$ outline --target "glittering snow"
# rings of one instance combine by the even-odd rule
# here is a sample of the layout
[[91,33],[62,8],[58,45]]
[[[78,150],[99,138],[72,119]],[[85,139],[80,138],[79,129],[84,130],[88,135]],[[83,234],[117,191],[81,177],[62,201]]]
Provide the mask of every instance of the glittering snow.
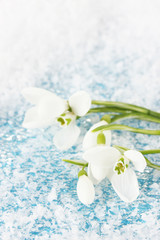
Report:
[[[157,239],[160,234],[160,175],[158,171],[147,168],[144,173],[137,173],[139,183],[141,191],[137,200],[131,204],[123,203],[119,198],[106,180],[97,186],[95,201],[91,206],[87,207],[78,200],[76,190],[78,167],[70,165],[61,161],[62,158],[75,159],[81,159],[82,153],[82,136],[98,118],[92,115],[90,120],[83,118],[77,121],[82,130],[77,145],[64,152],[58,151],[53,145],[53,138],[56,128],[26,130],[21,127],[25,112],[29,107],[20,92],[24,87],[31,86],[41,87],[53,91],[66,99],[77,90],[82,89],[89,92],[93,99],[106,99],[116,101],[123,101],[141,105],[160,111],[160,0],[136,0],[132,1],[100,0],[65,0],[0,0],[0,7],[0,199],[0,239],[5,240],[11,239],[15,240],[32,239],[42,240],[53,239],[93,240],[108,239],[137,239]],[[160,148],[160,136],[149,136],[126,132],[113,131],[112,143],[132,148],[143,149]],[[158,124],[142,122],[135,120],[123,120],[124,123],[134,127],[159,128]],[[160,161],[159,155],[149,156],[150,161],[156,162]]]

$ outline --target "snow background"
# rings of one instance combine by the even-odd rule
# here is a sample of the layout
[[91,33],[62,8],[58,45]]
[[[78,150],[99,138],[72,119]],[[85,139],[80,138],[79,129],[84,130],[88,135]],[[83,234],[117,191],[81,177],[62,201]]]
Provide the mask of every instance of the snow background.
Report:
[[[94,203],[89,207],[82,205],[77,198],[76,191],[77,176],[78,168],[61,162],[62,158],[76,158],[81,159],[82,151],[81,146],[82,136],[91,125],[91,121],[85,118],[78,121],[83,130],[78,144],[66,152],[59,152],[51,142],[56,128],[36,130],[26,130],[21,127],[24,115],[29,106],[21,96],[21,90],[27,86],[43,87],[54,92],[67,99],[73,93],[80,89],[88,91],[93,99],[104,99],[128,102],[144,106],[160,112],[160,0],[123,0],[119,1],[113,0],[65,0],[0,0],[0,154],[0,237],[5,240],[10,239],[71,239],[75,240],[88,239],[98,240],[103,239],[158,239],[160,232],[160,175],[158,171],[147,168],[143,174],[137,173],[141,190],[139,198],[132,204],[127,205],[121,201],[106,180],[96,187],[96,198]],[[126,132],[114,131],[112,143],[132,148],[142,149],[159,148],[160,136],[148,136]],[[123,123],[136,127],[159,128],[158,124],[141,122],[136,120],[124,120]],[[159,154],[148,158],[154,162],[159,161]],[[97,120],[96,116],[91,116],[92,123]]]

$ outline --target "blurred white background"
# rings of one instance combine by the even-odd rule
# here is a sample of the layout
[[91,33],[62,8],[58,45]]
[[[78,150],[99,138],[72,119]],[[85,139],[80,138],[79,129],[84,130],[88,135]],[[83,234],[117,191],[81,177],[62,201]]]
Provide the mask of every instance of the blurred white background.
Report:
[[[0,85],[1,103],[9,100],[11,95],[17,95],[24,86],[38,86],[41,81],[48,77],[48,73],[53,77],[52,81],[56,82],[60,81],[57,71],[64,75],[64,81],[77,89],[81,87],[81,81],[83,77],[80,73],[83,70],[89,85],[93,81],[98,81],[99,77],[94,79],[95,73],[92,66],[103,66],[116,75],[121,71],[121,77],[127,71],[132,88],[141,89],[138,95],[144,95],[144,86],[151,84],[146,90],[148,96],[151,90],[152,95],[159,95],[157,85],[160,85],[160,36],[160,0],[98,0],[36,0],[0,0]],[[117,78],[103,80],[106,81],[117,81]],[[124,64],[119,60],[123,58],[126,59]],[[123,77],[118,83],[119,87],[123,81]],[[87,78],[87,76],[91,76],[91,79]],[[115,64],[116,60],[120,62]],[[124,94],[123,91],[119,94]],[[71,78],[69,76],[73,73]]]

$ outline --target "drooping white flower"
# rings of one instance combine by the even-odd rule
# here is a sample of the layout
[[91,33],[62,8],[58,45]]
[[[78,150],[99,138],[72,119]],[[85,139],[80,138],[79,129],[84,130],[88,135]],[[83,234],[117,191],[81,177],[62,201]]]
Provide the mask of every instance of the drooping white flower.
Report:
[[77,185],[77,194],[79,199],[83,204],[88,205],[92,203],[93,203],[95,196],[95,190],[92,182],[89,178],[88,176],[84,175],[83,175],[79,177]]
[[28,128],[41,128],[49,126],[53,124],[54,120],[64,112],[67,108],[67,101],[46,90],[40,88],[30,87],[31,88],[27,88],[23,89],[22,93],[25,98],[32,104],[36,106],[31,108],[26,112],[25,117],[23,123],[23,127]]
[[123,156],[116,148],[104,146],[97,146],[97,147],[90,149],[84,153],[84,158],[89,164],[90,171],[90,175],[97,184],[99,182],[106,177],[108,177],[114,189],[121,199],[126,202],[132,202],[138,197],[139,193],[139,188],[137,178],[135,173],[129,166],[130,160],[134,165],[137,170],[142,172],[146,166],[146,162],[144,156],[140,152],[133,150],[129,150],[124,152]]
[[[84,137],[83,142],[83,149],[86,150],[90,148],[94,147],[98,145],[97,142],[97,138],[100,133],[98,131],[96,132],[92,132],[92,130],[96,128],[107,124],[107,122],[103,120],[100,121],[92,126],[89,130]],[[104,130],[103,132],[105,139],[105,144],[106,146],[110,146],[111,142],[111,131],[107,130]]]
[[[100,126],[107,124],[107,122],[103,120],[101,120],[101,121],[93,125],[86,134],[83,141],[83,149],[86,150],[90,150],[88,149],[93,148],[97,149],[96,146],[102,146],[102,148],[105,146],[109,146],[111,142],[111,131],[105,131],[98,133],[100,132],[92,132],[92,130]],[[106,177],[106,170],[102,165],[102,167],[97,165],[97,164],[89,162],[88,167],[88,175],[94,184],[97,184]]]
[[96,147],[88,149],[83,155],[83,159],[88,162],[88,175],[95,185],[96,184],[97,184],[105,178],[109,176],[112,168],[113,168],[113,163],[117,161],[117,159],[121,156],[120,152],[116,149],[115,148],[104,145],[97,145]]
[[62,128],[54,137],[54,143],[56,147],[62,150],[65,150],[72,146],[76,141],[80,133],[80,129],[76,125],[76,116],[83,116],[87,113],[90,108],[91,104],[91,99],[88,93],[84,91],[80,91],[74,94],[70,97],[68,101],[61,98],[49,91],[40,88],[30,87],[32,88],[27,88],[22,91],[23,96],[32,104],[35,105],[26,112],[25,117],[23,123],[23,127],[28,128],[42,128],[50,126],[57,122],[59,123]]

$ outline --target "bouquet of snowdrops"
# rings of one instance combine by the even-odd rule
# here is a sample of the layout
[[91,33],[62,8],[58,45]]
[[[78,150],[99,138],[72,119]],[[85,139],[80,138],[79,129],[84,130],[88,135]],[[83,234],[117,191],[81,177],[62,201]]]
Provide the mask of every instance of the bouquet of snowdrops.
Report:
[[160,123],[160,113],[138,106],[131,104],[119,102],[103,101],[92,100],[87,92],[83,91],[79,91],[74,94],[67,100],[63,99],[51,92],[40,88],[30,87],[32,88],[27,88],[22,91],[23,96],[33,105],[26,113],[23,123],[23,127],[28,128],[44,128],[59,123],[60,129],[54,136],[53,143],[54,141],[55,146],[61,150],[66,150],[75,144],[80,134],[80,129],[76,124],[76,120],[86,115],[89,117],[89,113],[105,113],[101,120],[92,126],[85,135],[82,143],[84,154],[83,152],[82,160],[75,160],[63,159],[63,161],[82,167],[78,173],[77,194],[79,199],[83,204],[88,205],[94,201],[95,195],[95,190],[94,185],[99,184],[104,178],[108,178],[119,197],[126,202],[132,202],[139,196],[139,188],[137,178],[135,172],[131,167],[133,164],[135,171],[143,172],[146,166],[160,170],[160,166],[152,163],[143,155],[160,153],[160,149],[143,150],[139,151],[116,145],[111,146],[111,130],[118,130],[129,131],[143,134],[160,135],[160,130],[155,130],[136,128],[120,124],[115,124],[116,121],[125,118],[133,118]]

